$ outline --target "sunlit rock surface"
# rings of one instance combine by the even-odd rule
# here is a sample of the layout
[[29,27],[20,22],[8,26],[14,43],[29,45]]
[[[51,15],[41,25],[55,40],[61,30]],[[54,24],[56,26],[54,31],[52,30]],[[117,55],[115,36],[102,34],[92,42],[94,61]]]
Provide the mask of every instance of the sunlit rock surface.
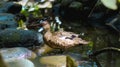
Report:
[[[39,67],[40,64],[41,67],[77,67],[76,63],[74,63],[74,59],[70,57],[63,55],[54,55],[52,56],[44,56],[40,58],[36,58],[39,62],[39,66],[35,61],[35,63],[36,67]],[[70,62],[67,62],[68,61]]]
[[8,66],[9,67],[36,67],[34,65],[30,60],[26,59],[17,59],[15,60],[14,60],[7,62]]
[[0,52],[2,56],[5,61],[10,61],[16,59],[21,59],[25,58],[30,59],[34,59],[36,56],[37,55],[30,50],[26,48],[20,47],[16,47],[14,48],[6,48],[0,49]]
[[[41,63],[47,66],[50,66],[53,67],[51,66],[56,67],[54,66],[62,67],[62,66],[66,67],[66,63],[67,65],[66,60],[66,56],[46,56],[48,57],[44,57],[40,58],[40,63]],[[61,58],[61,59],[60,60],[60,58]]]
[[6,61],[5,61],[1,55],[0,53],[0,67],[34,67],[34,65],[31,61],[27,59],[22,59],[24,58],[20,59],[14,59]]
[[6,29],[0,32],[0,46],[1,48],[6,47],[27,47],[40,46],[43,42],[43,38],[42,34],[35,32],[36,31],[24,30],[10,29]]

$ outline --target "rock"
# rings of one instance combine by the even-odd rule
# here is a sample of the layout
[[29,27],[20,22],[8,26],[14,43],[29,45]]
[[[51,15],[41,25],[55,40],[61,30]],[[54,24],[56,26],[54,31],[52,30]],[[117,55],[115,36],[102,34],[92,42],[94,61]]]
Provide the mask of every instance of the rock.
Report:
[[16,21],[15,20],[15,16],[12,14],[4,13],[0,13],[0,30],[2,30],[8,28],[17,28],[18,25]]
[[[56,10],[53,11],[57,11],[59,12],[59,15],[62,19],[67,20],[71,20],[69,21],[73,20],[71,21],[76,20],[80,20],[83,16],[83,11],[82,13],[83,9],[83,6],[81,2],[73,0],[62,0],[59,7],[58,6]],[[58,11],[58,10],[59,10],[60,11]]]
[[10,13],[15,14],[20,13],[20,12],[22,9],[22,5],[18,4],[14,4],[12,5],[8,8],[7,13]]
[[36,67],[34,65],[30,60],[26,59],[15,59],[17,60],[13,60],[6,63],[8,63],[8,67]]
[[0,67],[8,67],[4,60],[3,59],[3,58],[0,53]]
[[16,59],[23,59],[24,58],[33,60],[31,59],[34,59],[36,56],[36,54],[30,50],[26,48],[22,47],[15,47],[13,48],[4,48],[0,49],[0,53],[2,56],[5,62],[6,61],[10,61]]
[[[68,56],[68,59],[70,57],[74,58],[75,63],[79,66],[76,67],[97,67],[96,62],[90,61],[92,60],[87,59],[85,59],[89,57],[84,55],[85,54],[79,54],[78,52],[74,53],[76,52],[67,52],[63,54]],[[77,50],[76,48],[75,50]],[[69,61],[68,60],[68,62],[69,62]],[[91,66],[91,64],[92,64],[92,65]],[[73,67],[73,66],[72,65],[72,67]]]
[[8,22],[9,21],[15,21],[15,16],[13,14],[7,13],[0,13],[0,21],[4,22],[4,21]]
[[68,56],[62,55],[58,55],[54,56],[51,56],[41,57],[39,61],[40,61],[40,63],[46,66],[47,67],[47,66],[54,67],[77,67],[77,65],[74,61],[74,59]]
[[[57,67],[55,66],[62,67],[62,66],[66,67],[67,62],[66,61],[66,56],[62,55],[64,56],[48,56],[40,58],[40,60],[39,60],[41,64],[52,67]],[[56,62],[56,60],[57,60],[57,61]]]
[[20,12],[22,8],[22,5],[14,3],[15,2],[0,2],[1,7],[0,5],[1,10],[0,8],[0,13],[10,13],[15,14]]
[[20,59],[15,59],[7,61],[4,61],[0,53],[0,67],[36,67],[34,65],[31,61],[27,59],[22,59],[24,58]]
[[6,29],[0,32],[0,46],[1,48],[8,47],[28,47],[39,46],[43,44],[43,38],[42,34],[41,34],[37,32],[28,30],[24,30],[10,29]]
[[72,0],[62,0],[61,3],[63,6],[66,6],[72,2],[74,1]]
[[71,8],[73,8],[78,10],[82,8],[82,3],[75,1],[73,2],[68,6]]

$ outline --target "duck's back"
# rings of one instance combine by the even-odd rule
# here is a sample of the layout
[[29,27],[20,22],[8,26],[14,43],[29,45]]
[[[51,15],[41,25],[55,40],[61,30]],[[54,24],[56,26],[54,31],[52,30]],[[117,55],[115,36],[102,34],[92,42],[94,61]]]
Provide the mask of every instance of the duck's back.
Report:
[[83,40],[80,38],[79,38],[78,34],[73,33],[73,32],[59,31],[57,32],[53,32],[55,33],[48,32],[44,35],[44,39],[47,44],[51,47],[54,48],[67,49],[67,48],[75,46],[81,44],[88,44],[88,42],[84,40]]

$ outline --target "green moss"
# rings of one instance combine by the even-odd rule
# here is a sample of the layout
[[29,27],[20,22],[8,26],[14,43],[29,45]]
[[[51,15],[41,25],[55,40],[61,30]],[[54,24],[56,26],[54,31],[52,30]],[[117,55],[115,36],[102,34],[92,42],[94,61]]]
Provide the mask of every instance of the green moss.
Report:
[[77,67],[77,64],[74,59],[69,56],[67,56],[67,67]]

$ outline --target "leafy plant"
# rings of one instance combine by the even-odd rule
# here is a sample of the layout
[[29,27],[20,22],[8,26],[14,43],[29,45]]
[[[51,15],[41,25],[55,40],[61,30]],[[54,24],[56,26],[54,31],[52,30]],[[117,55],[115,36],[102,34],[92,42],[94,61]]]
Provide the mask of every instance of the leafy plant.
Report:
[[26,25],[23,21],[24,20],[20,20],[18,21],[18,25],[17,29],[20,29],[27,30]]
[[31,14],[35,16],[35,17],[39,17],[40,16],[41,18],[42,15],[40,11],[40,7],[39,9],[38,4],[34,4],[30,6],[23,6],[21,13],[25,15],[27,17]]

